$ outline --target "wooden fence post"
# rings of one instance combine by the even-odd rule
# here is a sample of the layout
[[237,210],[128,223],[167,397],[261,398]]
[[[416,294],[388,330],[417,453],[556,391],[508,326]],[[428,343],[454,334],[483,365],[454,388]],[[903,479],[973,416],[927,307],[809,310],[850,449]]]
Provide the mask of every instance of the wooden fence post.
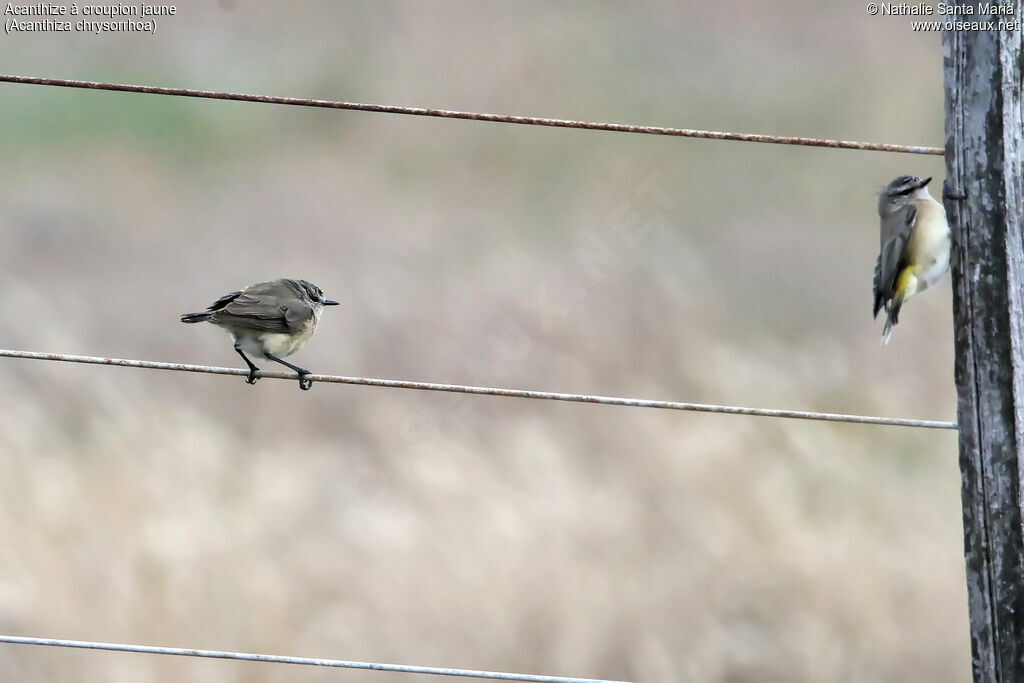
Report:
[[[945,201],[954,236],[952,272],[956,355],[955,376],[958,395],[958,416],[965,554],[974,680],[988,682],[1024,681],[1024,531],[1022,509],[1022,478],[1024,462],[1024,302],[1024,117],[1022,113],[1022,16],[1024,0],[1014,0],[997,6],[1013,8],[1013,15],[981,15],[982,3],[971,4],[975,13],[946,16],[942,39],[945,77],[947,195]],[[981,21],[997,24],[979,29],[952,23]]]

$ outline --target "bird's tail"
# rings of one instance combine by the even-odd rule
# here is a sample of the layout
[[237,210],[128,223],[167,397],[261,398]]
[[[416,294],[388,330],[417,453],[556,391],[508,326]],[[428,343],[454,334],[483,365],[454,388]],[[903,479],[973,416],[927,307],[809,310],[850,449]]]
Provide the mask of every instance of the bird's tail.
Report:
[[902,295],[897,295],[891,302],[886,305],[886,316],[881,339],[881,344],[886,345],[890,341],[893,326],[898,322],[898,315],[900,307],[902,303]]
[[895,291],[890,301],[886,302],[885,309],[887,314],[882,336],[882,345],[887,344],[891,335],[893,326],[897,324],[899,313],[904,302],[919,291],[916,270],[912,267],[906,267],[898,276],[895,285]]
[[206,312],[188,313],[181,315],[181,322],[186,323],[195,323],[207,321],[210,317],[211,313],[207,310]]

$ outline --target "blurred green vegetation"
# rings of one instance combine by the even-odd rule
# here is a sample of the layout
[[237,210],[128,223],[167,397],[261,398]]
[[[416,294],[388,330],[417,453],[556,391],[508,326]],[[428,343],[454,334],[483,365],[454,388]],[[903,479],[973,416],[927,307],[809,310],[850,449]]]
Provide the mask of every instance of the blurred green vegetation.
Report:
[[[300,394],[292,384],[20,361],[0,362],[0,537],[13,552],[0,562],[0,632],[657,681],[964,680],[970,669],[955,437],[952,433],[605,408],[324,385]],[[877,248],[876,191],[901,172],[942,177],[941,158],[654,137],[1,84],[6,162],[0,166],[0,347],[227,365],[237,363],[226,335],[212,327],[182,327],[177,316],[250,282],[284,276],[308,278],[341,302],[294,361],[321,372],[772,407],[950,419],[955,412],[948,284],[908,305],[889,347],[878,346],[881,325],[870,318],[870,280]],[[4,36],[3,72],[530,115],[926,145],[943,144],[940,36],[912,33],[903,18],[868,17],[862,7],[588,2],[183,3],[154,36]],[[334,680],[338,673],[11,647],[0,651],[0,670],[21,681]],[[653,180],[673,201],[668,207],[640,189]],[[616,227],[628,218],[648,227],[626,238]]]

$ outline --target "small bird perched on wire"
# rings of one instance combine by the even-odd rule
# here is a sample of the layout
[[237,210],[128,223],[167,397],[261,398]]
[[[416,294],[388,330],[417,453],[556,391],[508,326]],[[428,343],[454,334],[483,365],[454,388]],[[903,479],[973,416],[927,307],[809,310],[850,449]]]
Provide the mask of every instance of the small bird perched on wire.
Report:
[[220,297],[203,312],[189,313],[180,316],[183,323],[210,322],[224,329],[232,335],[235,349],[249,367],[248,384],[256,384],[258,369],[245,353],[279,363],[297,372],[301,390],[308,390],[313,382],[305,377],[312,373],[281,359],[298,351],[313,335],[325,306],[339,305],[337,301],[326,299],[319,287],[302,279],[280,279],[254,284],[240,291],[236,291]]
[[873,287],[874,299],[873,313],[876,318],[880,310],[885,309],[886,315],[882,336],[882,344],[888,343],[893,327],[897,323],[901,307],[909,298],[937,283],[949,268],[951,233],[943,206],[932,197],[927,189],[931,177],[901,176],[889,183],[879,196],[878,206],[881,250],[875,267]]

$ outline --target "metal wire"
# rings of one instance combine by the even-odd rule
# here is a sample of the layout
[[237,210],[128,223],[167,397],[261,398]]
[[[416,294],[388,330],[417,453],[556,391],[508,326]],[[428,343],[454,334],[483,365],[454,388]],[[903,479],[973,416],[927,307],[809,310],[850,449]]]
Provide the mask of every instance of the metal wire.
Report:
[[[772,409],[602,396],[409,381],[371,378],[310,374],[305,377],[311,381],[383,387],[509,397],[587,403],[618,406],[665,409],[755,416],[939,429],[957,429],[956,424],[952,422],[873,416]],[[0,349],[0,357],[56,361],[239,376],[248,376],[248,370],[243,369],[175,363],[35,352]],[[259,371],[258,377],[295,380],[297,375],[289,372]]]
[[590,122],[549,118],[471,112],[302,98],[269,96],[177,88],[123,84],[0,74],[1,82],[177,96],[351,110],[541,126],[724,140],[889,152],[934,155],[944,155],[944,148],[797,137],[687,129],[667,127]]
[[178,648],[99,642],[0,635],[0,643],[32,645],[180,656],[315,666],[450,676],[499,680],[524,681],[534,683],[629,683],[624,681],[526,674],[480,670],[447,668],[354,661],[235,652]]
[[[289,105],[553,127],[723,140],[932,155],[944,155],[943,148],[675,128],[482,113],[313,99],[256,95],[188,89],[21,76],[0,74],[0,82]],[[381,379],[310,374],[307,379],[322,382],[472,394],[730,414],[936,429],[957,429],[956,423],[951,422],[690,403]],[[100,650],[355,669],[541,683],[626,683],[619,681],[406,665],[208,650],[0,635],[0,643]],[[57,361],[216,374],[246,376],[247,370],[218,367],[0,349],[0,357]],[[258,377],[295,380],[293,373],[259,371]]]

